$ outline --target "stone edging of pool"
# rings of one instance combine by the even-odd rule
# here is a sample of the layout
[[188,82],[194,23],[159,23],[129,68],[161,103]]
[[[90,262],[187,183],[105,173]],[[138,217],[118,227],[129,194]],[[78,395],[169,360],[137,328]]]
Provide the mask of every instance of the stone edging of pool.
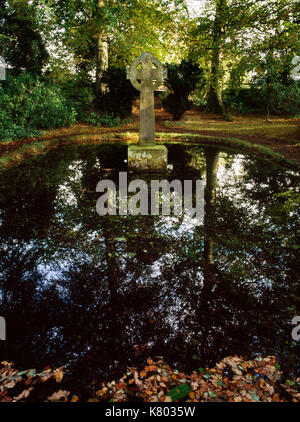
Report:
[[[71,145],[95,145],[112,144],[116,143],[126,145],[138,143],[138,133],[134,132],[110,132],[101,134],[93,135],[82,134],[41,140],[37,139],[27,144],[24,144],[14,151],[4,153],[0,158],[0,172],[14,165],[19,164],[26,159],[31,158],[45,153],[51,149]],[[172,144],[176,143],[190,145],[197,145],[218,146],[241,151],[241,152],[254,154],[278,163],[295,170],[299,170],[299,166],[295,163],[269,148],[263,145],[250,142],[235,138],[224,138],[220,137],[185,133],[173,133],[157,132],[155,141],[159,144]]]

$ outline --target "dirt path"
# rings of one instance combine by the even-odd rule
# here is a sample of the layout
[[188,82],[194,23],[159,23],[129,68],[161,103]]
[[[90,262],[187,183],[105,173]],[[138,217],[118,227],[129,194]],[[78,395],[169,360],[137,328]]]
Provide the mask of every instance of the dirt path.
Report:
[[[251,143],[261,144],[267,147],[300,165],[300,148],[295,147],[293,143],[289,143],[280,139],[268,139],[261,137],[250,135],[243,135],[217,130],[197,130],[174,127],[168,127],[164,124],[166,120],[172,120],[172,116],[163,110],[156,110],[156,132],[169,133],[185,133],[209,136],[213,136],[227,138],[234,138],[247,141]],[[0,144],[0,155],[16,150],[25,144],[29,144],[53,138],[60,139],[66,139],[78,135],[87,136],[89,135],[94,136],[112,133],[120,134],[129,132],[134,133],[138,132],[139,118],[139,112],[137,107],[134,107],[130,124],[121,127],[113,128],[102,128],[92,127],[84,123],[79,123],[69,128],[59,128],[53,131],[49,131],[44,135],[38,138],[25,139],[21,139],[15,142],[6,144],[4,143]],[[222,120],[220,116],[209,115],[210,122],[214,121],[218,123]],[[199,119],[204,119],[208,116],[197,113]],[[195,115],[196,111],[191,111],[186,114]],[[299,139],[300,137],[300,127],[299,129]]]

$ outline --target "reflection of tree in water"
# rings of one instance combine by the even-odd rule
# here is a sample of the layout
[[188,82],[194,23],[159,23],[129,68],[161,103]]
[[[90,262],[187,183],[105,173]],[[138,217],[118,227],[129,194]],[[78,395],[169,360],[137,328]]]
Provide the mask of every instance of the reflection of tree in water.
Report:
[[[210,364],[227,355],[236,353],[246,356],[255,353],[287,355],[290,368],[294,358],[290,345],[290,328],[288,322],[294,302],[292,297],[296,260],[293,251],[281,245],[282,236],[294,238],[294,217],[274,220],[272,226],[267,224],[274,188],[269,179],[263,181],[266,196],[251,197],[248,190],[251,185],[251,192],[262,190],[262,183],[250,160],[244,160],[243,167],[249,169],[238,181],[231,179],[223,185],[219,181],[216,195],[218,158],[223,153],[207,148],[202,153],[200,163],[206,161],[205,224],[197,227],[181,218],[163,219],[156,217],[99,217],[95,211],[96,198],[95,187],[109,155],[96,148],[77,148],[62,156],[58,152],[42,159],[36,170],[48,169],[48,178],[51,182],[43,188],[43,197],[52,213],[48,218],[38,222],[40,210],[30,205],[35,202],[32,197],[34,175],[32,167],[29,178],[24,164],[22,196],[11,195],[14,205],[19,211],[18,221],[29,221],[29,209],[32,214],[32,228],[37,231],[36,237],[24,236],[29,228],[18,224],[18,230],[10,232],[13,222],[10,205],[2,201],[0,285],[1,291],[1,314],[7,317],[9,341],[5,345],[1,358],[14,360],[25,366],[59,365],[69,361],[75,380],[88,384],[94,377],[115,373],[117,377],[126,365],[139,362],[149,355],[163,355],[169,363],[177,363],[181,368],[190,369],[200,364]],[[176,147],[170,154],[175,169],[168,179],[180,178],[181,174],[199,176],[199,172],[189,168],[190,152]],[[275,175],[280,173],[279,191],[295,181],[281,169],[274,169]],[[1,191],[1,198],[9,197],[14,171],[6,174],[4,187]],[[121,152],[116,159],[120,166],[124,157]],[[57,164],[50,171],[47,159]],[[119,172],[112,172],[109,177],[116,179]],[[187,167],[182,169],[182,156]]]
[[52,347],[48,342],[49,318],[54,326],[59,321],[56,317],[59,306],[64,306],[56,290],[53,286],[44,287],[37,269],[36,261],[40,253],[40,249],[33,247],[31,250],[27,245],[14,241],[6,244],[4,248],[0,250],[0,280],[1,302],[1,314],[7,319],[7,342],[3,343],[1,350],[2,354],[10,357],[11,360],[19,362],[23,365],[40,360],[41,355],[47,354],[47,350]]
[[216,195],[217,175],[219,154],[219,150],[214,148],[205,148],[204,152],[206,160],[206,179],[205,196],[204,225],[204,250],[203,254],[204,262],[204,274],[205,284],[209,285],[211,280],[209,279],[212,277],[213,247],[213,224],[215,220],[216,214]]
[[57,190],[57,184],[60,178],[60,174],[55,181],[53,167],[50,167],[47,172],[40,167],[34,168],[34,164],[27,166],[28,178],[32,178],[32,183],[24,184],[22,169],[20,173],[18,167],[7,172],[6,185],[1,183],[0,192],[0,204],[2,223],[0,232],[9,233],[13,236],[27,240],[46,229],[54,213],[53,202],[56,196]]

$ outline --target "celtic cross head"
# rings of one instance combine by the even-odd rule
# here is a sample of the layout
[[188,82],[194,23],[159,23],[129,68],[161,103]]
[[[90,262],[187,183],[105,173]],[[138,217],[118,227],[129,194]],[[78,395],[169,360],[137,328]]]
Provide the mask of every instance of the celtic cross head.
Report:
[[152,89],[153,91],[159,88],[159,87],[167,76],[167,69],[163,66],[159,60],[150,53],[143,53],[141,56],[137,57],[129,68],[127,68],[127,77],[135,88],[140,91],[144,88]]

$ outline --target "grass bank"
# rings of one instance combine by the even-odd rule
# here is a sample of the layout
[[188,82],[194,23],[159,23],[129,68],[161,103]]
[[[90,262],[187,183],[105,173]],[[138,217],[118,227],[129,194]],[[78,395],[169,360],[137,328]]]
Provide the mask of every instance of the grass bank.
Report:
[[[107,144],[121,143],[126,145],[138,143],[138,133],[134,132],[122,132],[124,133],[110,131],[106,133],[80,133],[76,135],[71,135],[55,137],[51,139],[47,138],[26,144],[21,145],[18,149],[6,153],[0,157],[0,171],[5,169],[11,166],[19,164],[25,160],[45,153],[51,149],[63,146],[80,144],[84,145]],[[299,168],[294,162],[285,158],[280,154],[275,152],[270,148],[263,145],[250,142],[235,138],[211,136],[186,133],[166,133],[162,132],[156,134],[156,138],[157,142],[162,144],[169,143],[173,143],[193,145],[217,146],[229,148],[234,151],[241,151],[247,154],[254,154],[276,162],[282,165],[294,168]]]
[[161,122],[168,128],[175,129],[211,132],[218,133],[222,136],[226,134],[233,137],[241,136],[247,139],[248,137],[259,138],[262,140],[275,140],[284,144],[290,144],[300,147],[300,118],[289,118],[285,117],[271,116],[269,122],[262,116],[234,116],[234,120],[226,122],[220,116],[208,114],[200,113],[192,109],[185,115],[181,121],[175,122],[167,119]]

